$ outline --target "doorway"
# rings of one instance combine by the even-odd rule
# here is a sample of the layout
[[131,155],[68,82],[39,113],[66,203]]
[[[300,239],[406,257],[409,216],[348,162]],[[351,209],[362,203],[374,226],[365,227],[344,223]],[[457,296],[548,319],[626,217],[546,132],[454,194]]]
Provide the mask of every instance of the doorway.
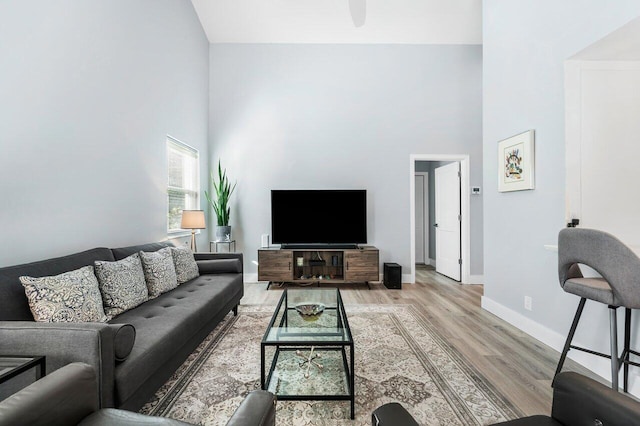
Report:
[[430,254],[430,230],[429,226],[430,221],[429,200],[429,171],[415,171],[415,242],[416,264],[423,265],[431,265]]
[[[411,266],[411,282],[415,282],[415,274],[416,264],[429,264],[435,266],[437,271],[463,283],[470,283],[470,215],[469,192],[469,155],[446,155],[412,154],[410,158],[410,208]],[[456,181],[455,191],[450,188],[444,190],[445,197],[440,200],[446,211],[458,209],[459,213],[449,214],[447,219],[439,219],[440,223],[436,222],[435,213],[437,207],[435,186],[436,186],[435,172],[436,168],[442,168],[440,180],[448,181],[450,186],[454,176]],[[426,206],[420,198],[420,186],[425,182],[423,190],[426,195]],[[451,163],[450,169],[441,167]],[[428,174],[422,181],[422,173]],[[421,233],[423,236],[424,244],[421,244]],[[442,251],[438,256],[438,245]],[[457,206],[451,204],[451,202],[457,201]],[[420,247],[424,247],[423,253],[420,253]],[[440,237],[440,244],[438,244],[438,233]],[[442,265],[438,267],[438,259]]]

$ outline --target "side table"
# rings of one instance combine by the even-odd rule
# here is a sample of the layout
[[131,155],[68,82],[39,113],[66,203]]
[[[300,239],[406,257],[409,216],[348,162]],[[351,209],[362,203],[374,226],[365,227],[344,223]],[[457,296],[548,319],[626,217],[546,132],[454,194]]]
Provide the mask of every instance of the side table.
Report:
[[[230,252],[235,252],[236,250],[236,240],[229,240],[227,241],[210,241],[210,252],[218,252],[218,245],[221,244],[226,244],[227,246],[227,250]],[[233,245],[233,249],[232,251],[232,247]]]
[[[46,373],[45,369],[46,365],[45,356],[0,356],[0,387],[4,383],[15,377],[25,373],[31,369],[35,369],[35,379],[36,381],[43,377]],[[17,389],[12,390],[11,387],[3,390],[0,394],[0,399],[6,398]]]

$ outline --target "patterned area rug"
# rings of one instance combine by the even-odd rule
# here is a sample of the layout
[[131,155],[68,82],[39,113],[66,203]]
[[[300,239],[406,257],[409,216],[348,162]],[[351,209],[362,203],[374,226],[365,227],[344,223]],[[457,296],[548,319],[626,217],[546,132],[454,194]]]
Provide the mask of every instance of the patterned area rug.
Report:
[[[350,403],[346,401],[278,401],[276,418],[278,425],[370,425],[372,410],[387,402],[401,402],[421,425],[485,425],[518,417],[521,413],[483,379],[481,375],[466,363],[459,353],[440,336],[435,328],[410,305],[347,305],[346,309],[355,342],[356,371],[355,386],[356,392],[355,421],[350,420]],[[173,376],[142,409],[142,413],[169,417],[201,425],[224,425],[248,392],[260,387],[260,342],[275,307],[265,306],[241,306],[239,316],[233,317],[231,313],[189,357]]]

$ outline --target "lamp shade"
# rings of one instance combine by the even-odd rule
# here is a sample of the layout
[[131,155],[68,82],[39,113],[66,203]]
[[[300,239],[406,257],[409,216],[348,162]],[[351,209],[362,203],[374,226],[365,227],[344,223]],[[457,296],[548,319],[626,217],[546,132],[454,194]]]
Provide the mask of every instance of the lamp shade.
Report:
[[182,214],[181,227],[183,229],[206,229],[204,210],[183,210]]

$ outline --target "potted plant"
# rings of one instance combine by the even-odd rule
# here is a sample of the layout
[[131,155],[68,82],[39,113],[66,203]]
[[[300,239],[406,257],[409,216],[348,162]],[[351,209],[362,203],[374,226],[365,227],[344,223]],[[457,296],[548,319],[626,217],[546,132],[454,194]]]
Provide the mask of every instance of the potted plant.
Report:
[[225,170],[222,169],[220,160],[219,159],[217,178],[212,170],[211,175],[211,180],[214,191],[211,195],[205,190],[205,196],[215,212],[217,220],[217,225],[215,229],[215,241],[227,241],[231,240],[231,226],[229,226],[230,207],[228,206],[230,196],[233,192],[237,182],[231,187]]

